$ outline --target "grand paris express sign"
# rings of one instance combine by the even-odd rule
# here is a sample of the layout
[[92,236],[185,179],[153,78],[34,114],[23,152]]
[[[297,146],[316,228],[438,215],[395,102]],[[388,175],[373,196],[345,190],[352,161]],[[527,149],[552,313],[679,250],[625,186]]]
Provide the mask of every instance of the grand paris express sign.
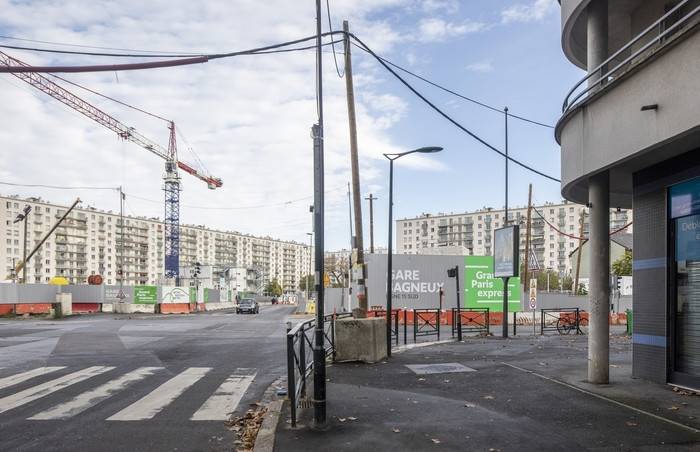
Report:
[[[465,256],[465,288],[464,290],[465,308],[489,308],[491,312],[503,312],[503,280],[493,276],[494,270],[493,271],[494,259],[492,256]],[[509,311],[515,311],[519,310],[520,304],[520,279],[517,277],[511,277],[508,281],[508,301]]]

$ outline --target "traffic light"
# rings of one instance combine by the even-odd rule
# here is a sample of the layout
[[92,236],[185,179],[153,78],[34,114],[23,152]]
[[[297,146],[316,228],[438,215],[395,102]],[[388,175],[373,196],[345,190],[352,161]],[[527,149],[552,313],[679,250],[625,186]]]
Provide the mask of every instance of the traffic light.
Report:
[[196,277],[200,275],[201,273],[201,266],[199,262],[195,262],[194,276]]
[[616,276],[615,287],[616,290],[619,294],[621,287],[621,282],[622,280],[620,276]]

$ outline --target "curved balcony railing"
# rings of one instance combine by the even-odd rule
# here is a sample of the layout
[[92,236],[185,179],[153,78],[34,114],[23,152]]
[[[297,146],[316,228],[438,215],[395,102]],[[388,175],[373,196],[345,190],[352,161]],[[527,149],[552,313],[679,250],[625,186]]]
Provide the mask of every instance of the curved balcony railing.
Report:
[[[644,60],[660,48],[672,42],[686,31],[697,25],[700,20],[700,0],[683,0],[597,67],[592,70],[571,89],[564,100],[562,110],[564,114],[573,109],[591,93],[597,91],[602,87],[617,79],[621,75],[635,65]],[[607,69],[615,60],[628,53],[630,54],[611,69]],[[633,51],[636,46],[640,47]]]

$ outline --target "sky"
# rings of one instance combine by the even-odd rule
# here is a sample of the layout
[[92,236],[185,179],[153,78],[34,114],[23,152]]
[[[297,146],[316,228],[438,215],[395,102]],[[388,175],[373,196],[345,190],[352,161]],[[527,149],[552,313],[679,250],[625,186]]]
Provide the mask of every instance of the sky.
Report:
[[[181,171],[180,223],[309,244],[314,190],[312,126],[317,122],[316,1],[252,0],[167,1],[163,0],[56,0],[44,1],[0,0],[0,50],[32,66],[89,66],[152,62],[192,55],[223,55],[312,38],[299,44],[279,47],[286,51],[212,58],[206,63],[154,69],[67,73],[41,74],[167,150],[170,120],[176,123],[178,158],[202,173],[223,179],[223,187],[210,191],[203,182]],[[560,44],[560,8],[557,0],[331,0],[322,2],[322,31],[341,31],[345,20],[353,36],[351,48],[365,248],[373,231],[375,247],[387,246],[388,224],[389,160],[383,156],[434,145],[445,149],[437,154],[409,154],[394,161],[394,219],[475,211],[487,207],[502,209],[506,204],[506,164],[503,154],[508,146],[508,208],[526,206],[531,183],[534,204],[560,203],[560,151],[553,134],[565,95],[584,74],[565,59]],[[84,207],[120,212],[119,186],[125,194],[125,215],[164,219],[163,160],[8,73],[0,76],[0,142],[2,146],[0,193],[6,196],[33,197],[68,206],[79,196]],[[321,79],[324,133],[324,193],[325,250],[332,251],[351,248],[350,142],[343,43],[324,38]],[[373,229],[370,224],[370,193],[375,199],[372,204]],[[393,75],[372,53],[386,62]]]

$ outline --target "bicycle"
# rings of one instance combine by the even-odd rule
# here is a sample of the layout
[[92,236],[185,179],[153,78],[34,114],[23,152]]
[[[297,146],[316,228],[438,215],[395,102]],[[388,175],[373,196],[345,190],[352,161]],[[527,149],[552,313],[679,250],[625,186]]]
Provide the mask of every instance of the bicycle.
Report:
[[557,331],[561,334],[569,334],[572,330],[576,329],[576,334],[582,334],[580,327],[588,325],[588,321],[587,317],[582,317],[581,314],[577,313],[575,314],[566,314],[560,317],[557,321]]

